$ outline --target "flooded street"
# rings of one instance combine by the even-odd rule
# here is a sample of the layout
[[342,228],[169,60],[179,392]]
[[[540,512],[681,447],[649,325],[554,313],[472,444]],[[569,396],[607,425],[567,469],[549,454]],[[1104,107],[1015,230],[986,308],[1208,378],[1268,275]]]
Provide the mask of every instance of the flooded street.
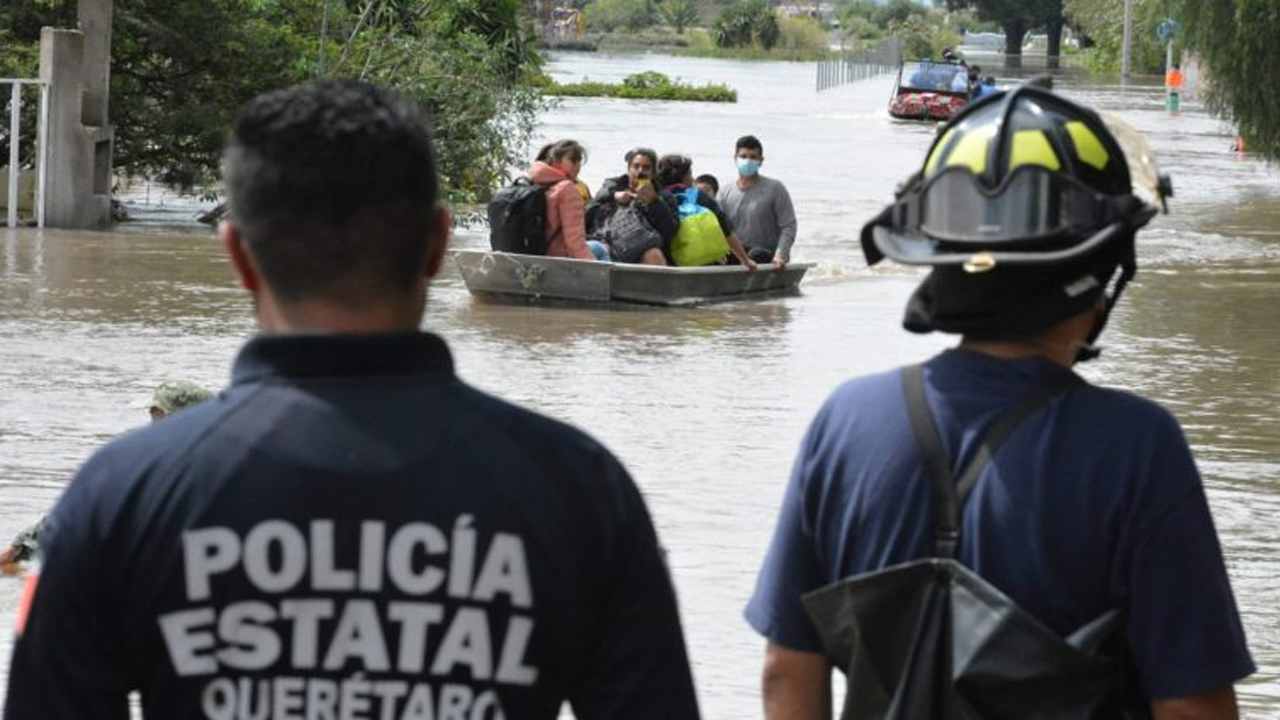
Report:
[[[899,327],[903,307],[920,274],[894,265],[868,270],[856,241],[859,228],[890,199],[894,186],[920,165],[934,129],[887,118],[888,78],[816,93],[813,64],[753,63],[636,55],[555,55],[550,70],[558,80],[615,80],[649,68],[690,83],[723,82],[739,91],[739,103],[719,105],[588,99],[566,100],[546,115],[540,138],[577,138],[590,152],[582,177],[594,190],[605,177],[623,173],[623,151],[638,144],[691,156],[695,170],[732,180],[734,138],[752,132],[765,144],[763,173],[787,183],[801,225],[794,258],[817,263],[797,297],[687,309],[597,311],[493,306],[474,303],[451,265],[432,289],[425,326],[449,340],[464,380],[577,425],[600,437],[627,464],[647,498],[674,573],[704,715],[713,719],[759,717],[758,675],[763,642],[741,619],[801,434],[822,399],[844,378],[921,359],[955,341],[943,336],[911,336]],[[1182,422],[1200,463],[1259,673],[1238,688],[1247,718],[1280,716],[1280,422],[1280,336],[1275,297],[1280,281],[1280,181],[1264,163],[1230,153],[1231,130],[1190,102],[1173,118],[1163,111],[1163,91],[1153,84],[1107,85],[1069,76],[1058,84],[1068,96],[1110,110],[1145,132],[1176,188],[1171,210],[1139,236],[1139,272],[1103,338],[1104,356],[1081,370],[1090,380],[1144,394],[1169,408]],[[147,420],[146,411],[133,406],[165,378],[186,378],[214,388],[225,385],[235,350],[254,331],[248,298],[237,287],[209,229],[189,224],[139,224],[108,232],[0,230],[0,540],[5,541],[53,504],[78,464],[100,443]],[[0,577],[0,667],[5,666],[20,580]],[[453,240],[457,247],[487,246],[483,233],[463,228]]]

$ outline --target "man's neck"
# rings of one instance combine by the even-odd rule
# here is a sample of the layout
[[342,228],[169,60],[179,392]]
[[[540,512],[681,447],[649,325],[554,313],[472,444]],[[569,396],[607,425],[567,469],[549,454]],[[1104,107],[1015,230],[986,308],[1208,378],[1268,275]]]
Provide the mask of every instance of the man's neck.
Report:
[[260,300],[255,306],[260,330],[267,334],[282,333],[365,334],[411,332],[419,328],[423,313],[423,303],[383,303],[354,307],[321,300],[309,300],[280,303]]
[[737,183],[739,188],[744,190],[754,186],[759,182],[760,178],[759,174],[751,176],[739,176]]
[[1017,339],[986,340],[969,337],[963,337],[959,347],[999,358],[1011,359],[1040,356],[1065,368],[1072,368],[1077,361],[1081,347],[1088,341],[1103,311],[1101,303],[1095,307],[1068,318],[1037,334]]
[[1064,343],[1041,338],[1031,339],[1024,341],[1007,341],[979,340],[964,338],[958,347],[1003,359],[1014,359],[1032,357],[1042,357],[1065,368],[1071,368],[1075,363],[1078,350],[1076,346],[1070,343]]

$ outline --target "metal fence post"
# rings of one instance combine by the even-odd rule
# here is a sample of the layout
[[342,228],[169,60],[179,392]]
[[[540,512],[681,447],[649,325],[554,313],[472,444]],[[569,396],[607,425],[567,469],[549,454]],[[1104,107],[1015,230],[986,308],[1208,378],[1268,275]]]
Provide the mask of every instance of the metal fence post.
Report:
[[9,228],[16,228],[17,220],[19,188],[21,177],[19,162],[19,141],[21,98],[21,84],[13,81],[11,95],[11,105],[9,139],[10,148],[9,157],[8,211],[7,224]]
[[35,209],[38,228],[45,228],[45,212],[47,173],[47,148],[48,130],[49,96],[47,83],[39,83],[40,99],[39,115],[37,131],[37,171],[35,205]]

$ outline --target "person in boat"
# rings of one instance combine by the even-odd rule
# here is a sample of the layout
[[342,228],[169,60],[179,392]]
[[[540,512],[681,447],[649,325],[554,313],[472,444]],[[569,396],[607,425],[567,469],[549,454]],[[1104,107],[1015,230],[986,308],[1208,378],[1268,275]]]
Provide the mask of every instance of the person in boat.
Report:
[[[211,398],[214,394],[198,384],[184,380],[162,382],[147,399],[133,406],[148,410],[151,422],[157,422],[181,410]],[[0,572],[11,575],[20,571],[21,564],[35,557],[39,553],[40,542],[47,520],[47,515],[41,517],[37,522],[21,531],[0,555]]]
[[919,62],[910,76],[909,75],[908,84],[911,88],[920,89],[932,89],[933,86],[931,77],[932,63]]
[[426,108],[393,90],[347,79],[319,81],[258,95],[239,111],[221,166],[231,211],[219,237],[262,331],[239,350],[230,386],[218,397],[115,441],[86,461],[51,514],[42,566],[14,642],[4,717],[10,720],[113,720],[129,716],[129,692],[139,691],[143,716],[175,720],[236,717],[447,717],[555,719],[566,704],[577,718],[697,720],[699,714],[669,570],[643,498],[619,460],[584,432],[487,395],[458,378],[445,340],[421,330],[431,281],[443,267],[452,218],[443,206]]
[[993,75],[988,75],[983,78],[976,92],[975,99],[988,96],[1000,92],[996,85],[996,79]]
[[730,253],[734,261],[745,266],[753,273],[757,268],[757,263],[751,258],[735,232],[731,221],[715,198],[695,187],[691,158],[680,154],[667,154],[659,159],[657,174],[663,200],[673,209],[677,209],[682,202],[682,196],[685,190],[692,188],[696,191],[697,205],[710,211],[715,217],[728,244]]
[[715,175],[706,173],[697,176],[694,181],[694,185],[702,192],[713,199],[718,197],[720,187],[719,182]]
[[967,69],[966,96],[968,100],[972,100],[979,96],[979,93],[982,82],[981,67],[977,65],[970,65]]
[[608,253],[603,243],[586,240],[585,204],[578,186],[579,173],[587,157],[585,149],[578,141],[566,139],[543,145],[528,172],[531,182],[546,186],[546,220],[547,256],[590,260],[608,260]]
[[[1099,353],[1094,344],[1136,266],[1135,235],[1158,210],[1133,192],[1130,165],[1120,146],[1096,113],[1038,87],[1022,85],[996,100],[971,105],[954,119],[892,204],[862,228],[862,248],[870,265],[886,257],[931,271],[908,301],[903,326],[913,333],[943,332],[960,335],[960,344],[917,366],[850,380],[829,398],[806,433],[746,615],[749,624],[768,639],[762,678],[767,719],[820,718],[829,712],[831,662],[800,597],[848,577],[887,579],[888,568],[928,557],[953,557],[1061,638],[1119,609],[1115,640],[1127,646],[1126,677],[1109,677],[1129,713],[1089,711],[1087,717],[1236,718],[1233,684],[1255,671],[1196,464],[1178,423],[1166,409],[1133,394],[1092,385],[1072,368]],[[934,522],[947,508],[932,496],[953,485],[946,476],[976,457],[991,458],[959,509],[959,523],[944,535]],[[997,423],[1011,429],[995,456],[985,451],[988,430]],[[1021,706],[1027,716],[1086,717],[1059,713]],[[966,625],[953,628],[958,635],[983,630]],[[850,678],[850,696],[861,687]]]
[[932,63],[932,89],[943,91],[962,92],[955,89],[958,82],[957,75],[963,75],[968,67],[966,62],[962,59],[950,48],[945,48],[942,53],[942,63]]
[[617,243],[612,253],[618,262],[666,265],[663,248],[676,235],[678,218],[668,205],[659,201],[658,192],[653,180],[658,160],[657,154],[652,148],[636,147],[623,154],[627,169],[625,174],[606,179],[586,208],[586,223],[590,237],[597,241],[606,242],[611,235],[610,222],[617,224],[619,211],[636,213],[637,217],[629,219],[644,222],[654,232],[647,234],[645,240],[633,243]]
[[734,158],[737,168],[737,178],[720,190],[718,201],[724,209],[752,259],[758,263],[771,263],[776,270],[782,270],[790,261],[798,227],[795,211],[788,190],[782,182],[759,174],[764,159],[762,142],[753,135],[745,135],[736,140]]

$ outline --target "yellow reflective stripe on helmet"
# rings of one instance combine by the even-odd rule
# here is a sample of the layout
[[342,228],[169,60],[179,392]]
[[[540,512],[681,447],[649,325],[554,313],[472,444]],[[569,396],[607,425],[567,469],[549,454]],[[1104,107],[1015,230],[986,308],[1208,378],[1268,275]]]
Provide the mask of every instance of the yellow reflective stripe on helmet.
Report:
[[1013,136],[1008,169],[1011,171],[1019,167],[1030,165],[1038,165],[1054,171],[1061,169],[1061,163],[1055,151],[1042,130],[1023,130],[1015,132]]
[[924,172],[926,177],[932,175],[937,164],[942,155],[946,150],[956,132],[956,128],[952,127],[946,131],[935,146],[933,151],[927,159]]
[[959,166],[966,167],[979,176],[985,172],[990,139],[995,135],[996,129],[993,125],[968,132],[959,138],[945,159],[944,166],[948,168]]
[[1081,161],[1099,170],[1104,170],[1109,160],[1109,156],[1105,147],[1094,131],[1081,121],[1068,121],[1065,125],[1066,129],[1072,140],[1078,157]]

